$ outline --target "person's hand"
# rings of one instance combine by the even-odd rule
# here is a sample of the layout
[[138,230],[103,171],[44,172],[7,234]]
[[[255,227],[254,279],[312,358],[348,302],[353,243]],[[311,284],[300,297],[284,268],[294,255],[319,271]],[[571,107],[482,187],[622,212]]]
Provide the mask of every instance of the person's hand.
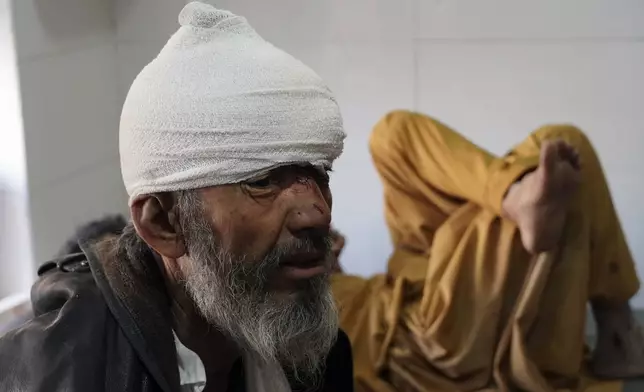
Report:
[[333,273],[341,273],[342,271],[341,264],[340,266],[339,259],[340,255],[345,245],[345,237],[337,231],[332,229],[330,234],[332,242],[331,249],[331,253],[332,260],[331,265],[331,269]]

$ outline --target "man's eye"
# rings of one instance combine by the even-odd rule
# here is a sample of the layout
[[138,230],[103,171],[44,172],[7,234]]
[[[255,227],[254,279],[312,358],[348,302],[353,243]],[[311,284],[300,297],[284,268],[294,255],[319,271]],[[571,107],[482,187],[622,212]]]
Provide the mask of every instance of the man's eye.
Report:
[[266,177],[262,178],[253,180],[246,181],[246,185],[255,188],[265,188],[271,186],[272,183],[270,177]]

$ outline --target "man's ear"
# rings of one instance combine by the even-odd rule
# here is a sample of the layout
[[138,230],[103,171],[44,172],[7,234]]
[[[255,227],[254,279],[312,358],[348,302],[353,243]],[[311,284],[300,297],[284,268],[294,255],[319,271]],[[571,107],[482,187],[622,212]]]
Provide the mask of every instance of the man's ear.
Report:
[[175,201],[172,193],[161,193],[159,194],[145,195],[135,200],[130,208],[133,223],[139,236],[152,248],[158,253],[163,256],[174,259],[178,259],[186,253],[185,246],[182,235],[179,231],[180,226],[177,221],[178,216],[175,212]]

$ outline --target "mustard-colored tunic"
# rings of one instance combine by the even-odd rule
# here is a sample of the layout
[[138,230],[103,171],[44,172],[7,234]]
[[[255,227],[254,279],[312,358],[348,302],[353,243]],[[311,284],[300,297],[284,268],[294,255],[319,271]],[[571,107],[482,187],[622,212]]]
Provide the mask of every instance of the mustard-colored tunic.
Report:
[[[358,391],[373,392],[413,391],[436,392],[459,391],[621,391],[621,383],[598,383],[585,376],[584,360],[586,352],[584,338],[587,302],[595,296],[626,301],[638,291],[639,283],[599,160],[589,141],[581,131],[570,125],[546,126],[536,131],[504,157],[499,158],[483,150],[443,124],[421,114],[399,111],[388,114],[373,130],[370,145],[374,162],[384,184],[386,217],[395,250],[389,261],[387,273],[367,279],[341,274],[333,276],[333,289],[340,309],[341,324],[353,343],[356,385]],[[541,142],[555,138],[564,139],[579,151],[582,167],[582,182],[569,213],[560,249],[533,257],[523,249],[516,226],[501,216],[501,202],[510,185],[537,165]]]

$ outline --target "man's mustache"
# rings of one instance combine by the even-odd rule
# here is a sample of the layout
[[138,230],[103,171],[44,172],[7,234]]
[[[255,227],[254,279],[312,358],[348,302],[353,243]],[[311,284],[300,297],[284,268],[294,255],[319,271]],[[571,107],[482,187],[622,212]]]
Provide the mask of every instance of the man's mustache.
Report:
[[300,237],[295,237],[288,242],[283,244],[278,244],[271,252],[277,257],[282,260],[294,259],[298,257],[306,257],[312,255],[316,255],[325,257],[330,254],[332,247],[332,238],[329,232],[312,232]]
[[310,232],[298,237],[294,237],[289,241],[275,245],[263,258],[259,263],[247,263],[245,270],[249,273],[261,277],[269,276],[271,272],[279,268],[282,263],[289,262],[296,262],[303,259],[317,259],[324,263],[328,263],[331,254],[332,244],[332,238],[329,232]]

